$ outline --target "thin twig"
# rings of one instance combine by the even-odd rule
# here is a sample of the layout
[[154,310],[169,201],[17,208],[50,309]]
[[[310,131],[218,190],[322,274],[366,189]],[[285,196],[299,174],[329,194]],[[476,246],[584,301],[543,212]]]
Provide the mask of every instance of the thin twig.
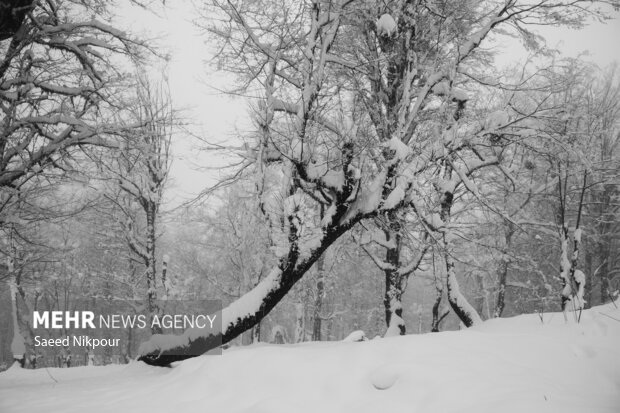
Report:
[[58,383],[58,381],[49,371],[48,367],[46,365],[45,370],[49,376],[54,382]]
[[620,319],[618,319],[602,312],[599,312],[599,314],[603,315],[612,319],[616,321],[620,322]]

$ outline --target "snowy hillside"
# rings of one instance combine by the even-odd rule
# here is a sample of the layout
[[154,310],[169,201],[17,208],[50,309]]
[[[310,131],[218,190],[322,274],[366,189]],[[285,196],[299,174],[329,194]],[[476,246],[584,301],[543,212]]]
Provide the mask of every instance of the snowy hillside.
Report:
[[463,331],[399,337],[361,342],[308,343],[300,345],[265,345],[232,349],[219,356],[208,356],[186,361],[172,368],[157,368],[138,363],[122,366],[27,370],[15,368],[0,374],[0,409],[3,413],[22,412],[116,412],[311,412],[390,412],[394,411],[479,413],[512,412],[620,412],[620,310],[611,304],[585,311],[578,325],[571,316],[566,324],[562,314],[545,314],[542,322],[537,314],[487,322],[476,328]]

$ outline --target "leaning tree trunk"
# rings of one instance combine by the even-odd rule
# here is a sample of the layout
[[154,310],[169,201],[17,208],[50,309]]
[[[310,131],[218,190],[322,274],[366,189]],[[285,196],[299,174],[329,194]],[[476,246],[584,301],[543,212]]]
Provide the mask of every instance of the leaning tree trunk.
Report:
[[166,366],[175,361],[179,361],[198,356],[229,342],[241,334],[257,325],[281,300],[312,266],[328,247],[360,220],[363,216],[351,217],[342,223],[338,223],[341,218],[347,211],[344,206],[335,215],[332,221],[323,231],[322,241],[319,246],[314,248],[301,259],[296,236],[293,231],[289,236],[290,248],[288,253],[255,288],[222,310],[222,331],[217,333],[192,337],[184,335],[180,336],[169,336],[165,346],[159,342],[150,340],[142,344],[139,351],[141,355],[138,359],[148,364],[156,366]]

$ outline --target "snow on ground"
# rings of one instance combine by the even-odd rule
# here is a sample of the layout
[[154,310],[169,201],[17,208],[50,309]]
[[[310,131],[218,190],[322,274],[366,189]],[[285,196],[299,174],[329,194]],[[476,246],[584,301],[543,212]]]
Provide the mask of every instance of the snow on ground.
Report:
[[0,412],[61,412],[65,413],[80,412],[256,412],[425,412],[460,413],[561,412],[620,413],[620,310],[611,304],[584,311],[578,325],[571,314],[566,323],[562,314],[545,314],[542,322],[537,314],[485,322],[481,326],[463,331],[389,338],[360,342],[307,343],[296,345],[260,345],[229,350],[220,356],[206,356],[186,361],[171,368],[157,368],[138,363],[121,366],[26,370],[15,368],[0,374]]

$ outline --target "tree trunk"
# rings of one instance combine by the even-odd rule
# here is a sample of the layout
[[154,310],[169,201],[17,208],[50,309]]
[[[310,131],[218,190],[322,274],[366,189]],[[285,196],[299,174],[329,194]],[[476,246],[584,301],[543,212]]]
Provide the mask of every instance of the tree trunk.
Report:
[[447,295],[450,306],[455,313],[466,327],[470,327],[481,323],[482,320],[477,312],[469,303],[461,292],[456,276],[454,262],[450,254],[446,253],[444,257],[446,265],[446,277]]
[[567,303],[570,298],[572,293],[572,289],[569,277],[571,263],[568,259],[568,245],[569,239],[568,230],[568,226],[564,223],[561,229],[560,272],[562,286],[561,299],[561,307],[562,311],[565,311]]
[[434,303],[432,309],[432,313],[431,332],[440,332],[440,324],[448,315],[450,311],[445,311],[440,315],[440,308],[442,299],[443,289],[441,284],[438,284],[440,288],[436,290],[436,295]]
[[[593,254],[591,246],[591,238],[587,238],[587,243],[586,241],[584,250],[585,254],[585,272],[591,276],[591,280],[594,281],[595,271],[593,267]],[[593,293],[593,282],[588,282],[585,287],[585,308],[590,308],[592,304],[594,298]]]
[[334,318],[329,318],[331,319],[328,319],[326,330],[326,338],[328,341],[333,340],[334,335],[333,330],[334,332]]
[[160,326],[152,323],[153,318],[157,315],[159,310],[156,302],[157,298],[156,265],[156,252],[155,248],[156,236],[156,222],[157,208],[154,203],[148,203],[146,210],[147,230],[146,239],[146,251],[147,255],[145,264],[146,264],[147,298],[147,308],[149,313],[149,317],[151,321],[151,330],[152,334],[161,334],[162,330]]
[[305,316],[304,305],[301,301],[295,304],[296,319],[296,323],[294,341],[295,343],[299,343],[305,341]]
[[601,304],[612,300],[610,288],[610,272],[613,267],[609,264],[614,260],[611,247],[612,238],[609,232],[611,226],[607,223],[602,223],[601,226],[600,241],[598,244],[598,254],[600,263],[599,276],[600,289],[599,289]]
[[[440,194],[441,210],[440,217],[444,224],[446,229],[441,236],[446,272],[446,284],[448,301],[452,310],[467,328],[482,322],[480,316],[467,300],[461,292],[456,276],[455,269],[455,265],[452,256],[449,229],[449,225],[451,217],[451,208],[453,204],[454,194],[452,191],[446,191]],[[451,170],[449,168],[446,173],[446,177],[450,177]]]
[[[564,221],[561,230],[561,255],[560,266],[563,289],[561,293],[561,298],[562,310],[565,311],[568,303],[571,302],[574,310],[583,309],[584,304],[583,299],[583,292],[585,288],[585,274],[577,269],[578,262],[581,244],[582,232],[580,225],[584,196],[587,185],[587,169],[584,176],[573,239],[573,253],[570,261],[568,258],[568,252],[569,232],[567,223]],[[563,211],[562,216],[564,219],[566,206],[563,202],[562,207]],[[566,184],[563,191],[567,191]],[[578,273],[581,277],[575,277]]]
[[14,281],[10,281],[11,304],[12,312],[13,338],[11,344],[11,351],[13,355],[13,360],[19,363],[22,368],[24,367],[26,358],[26,349],[25,340],[20,330],[18,318],[19,318],[17,304],[18,296],[18,292]]
[[259,343],[261,340],[261,324],[259,321],[252,329],[252,343]]
[[[321,316],[323,301],[325,294],[325,257],[323,253],[317,260],[316,264],[317,272],[317,277],[313,313],[312,341],[321,341],[322,335],[322,318]],[[321,204],[319,213],[320,219],[323,220],[325,215],[325,207]]]
[[[14,229],[11,227],[9,238],[9,255],[7,258],[7,268],[11,298],[12,321],[13,327],[13,338],[11,344],[11,349],[14,361],[18,362],[22,368],[26,366],[28,359],[28,354],[31,354],[31,346],[34,344],[32,331],[29,324],[30,315],[26,301],[26,296],[21,284],[21,269],[17,269],[15,264],[18,257],[18,251],[13,236]],[[20,313],[20,300],[21,300],[24,311]]]
[[512,252],[512,240],[515,230],[514,224],[511,222],[504,222],[507,227],[505,230],[505,247],[502,252],[502,256],[499,267],[498,282],[498,291],[495,308],[493,316],[495,318],[501,317],[505,307],[505,302],[506,288],[510,264],[510,260],[507,254]]
[[321,341],[321,336],[322,322],[321,315],[323,300],[325,293],[324,289],[325,277],[325,271],[324,267],[325,263],[325,259],[323,255],[317,259],[317,278],[315,296],[313,314],[313,324],[312,341]]
[[169,258],[167,254],[164,254],[163,257],[162,261],[161,280],[163,292],[163,298],[165,301],[168,297],[169,290],[168,285],[167,274],[168,268]]
[[486,290],[484,282],[484,276],[479,273],[474,273],[474,280],[476,284],[477,294],[475,297],[475,309],[477,313],[481,315],[484,313],[486,301]]
[[435,292],[435,299],[432,307],[432,311],[431,332],[440,332],[440,324],[443,320],[449,313],[449,311],[444,311],[441,315],[440,312],[441,304],[443,296],[443,280],[437,276],[435,269],[435,256],[433,252],[433,269]]
[[505,308],[505,299],[506,287],[508,272],[508,264],[507,260],[503,259],[500,263],[500,269],[498,277],[498,290],[496,303],[494,313],[494,318],[500,318]]
[[387,329],[385,336],[405,335],[406,331],[405,324],[402,315],[403,308],[402,304],[403,286],[403,277],[399,271],[400,267],[400,253],[402,241],[400,231],[401,224],[393,214],[388,214],[389,228],[384,231],[387,243],[394,241],[394,248],[387,248],[385,261],[388,265],[388,268],[384,270],[385,280],[385,288],[384,303]]

